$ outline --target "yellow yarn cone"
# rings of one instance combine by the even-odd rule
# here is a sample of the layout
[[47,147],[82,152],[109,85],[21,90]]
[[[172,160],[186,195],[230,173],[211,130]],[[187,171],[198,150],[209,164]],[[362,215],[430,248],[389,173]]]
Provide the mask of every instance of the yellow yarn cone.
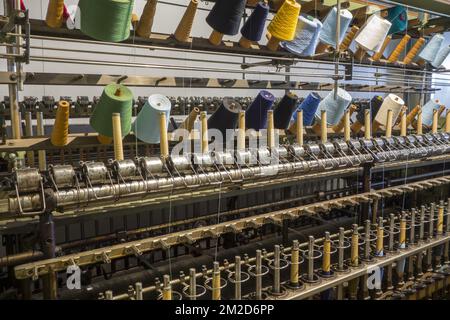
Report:
[[187,42],[189,39],[191,32],[193,23],[196,13],[198,5],[198,0],[191,0],[178,26],[174,34],[175,39],[181,42]]
[[419,52],[419,51],[425,43],[425,39],[423,38],[419,38],[414,45],[407,54],[403,61],[404,64],[410,64]]
[[147,38],[150,37],[156,11],[156,8],[158,0],[148,0],[145,6],[142,14],[139,21],[136,32],[138,36]]
[[60,101],[58,107],[54,124],[51,136],[51,143],[55,146],[61,147],[66,146],[68,142],[69,124],[69,114],[70,104],[66,101]]
[[46,25],[52,28],[57,28],[61,27],[64,20],[63,21],[64,5],[64,0],[50,0],[48,6],[48,8],[46,18]]
[[398,58],[400,55],[404,50],[407,44],[411,38],[411,36],[407,35],[405,35],[397,46],[391,54],[389,58],[388,57],[388,62],[392,63],[397,62]]
[[269,50],[276,51],[278,48],[280,41],[290,41],[294,39],[299,15],[301,6],[293,0],[286,0],[281,7],[269,25],[267,29],[270,33],[271,37],[267,45]]

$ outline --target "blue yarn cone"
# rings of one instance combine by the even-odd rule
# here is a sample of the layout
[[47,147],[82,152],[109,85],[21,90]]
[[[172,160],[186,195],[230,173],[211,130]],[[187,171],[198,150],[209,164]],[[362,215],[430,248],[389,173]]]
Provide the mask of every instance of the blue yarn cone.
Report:
[[[320,35],[320,41],[331,46],[336,47],[336,28],[337,12],[337,8],[333,7],[323,22],[323,26]],[[352,14],[347,9],[341,11],[340,39],[339,42],[341,43],[351,22],[353,18]]]
[[287,93],[282,99],[279,103],[274,109],[274,125],[275,129],[279,129],[284,130],[288,129],[291,119],[293,114],[297,108],[297,104],[298,98],[295,94],[291,93]]
[[267,113],[272,107],[275,100],[275,96],[266,90],[262,90],[257,96],[252,103],[246,110],[246,129],[253,129],[257,131],[261,130],[266,128],[267,122]]
[[296,34],[294,40],[287,42],[282,42],[281,46],[290,52],[296,54],[300,56],[310,56],[314,54],[318,43],[318,39],[320,31],[322,27],[322,23],[317,19],[311,17],[311,16],[299,15],[296,31]]
[[406,8],[403,6],[395,6],[388,9],[388,13],[386,19],[392,23],[392,25],[389,31],[389,34],[393,34],[405,31],[407,29],[408,21]]
[[[297,111],[303,111],[303,125],[306,126],[310,126],[312,125],[314,121],[314,117],[318,107],[321,100],[321,97],[315,92],[311,92],[303,101],[299,106],[298,105]],[[294,121],[298,120],[297,119],[297,112],[295,112],[293,118]]]
[[222,134],[224,139],[226,138],[226,131],[229,129],[235,129],[237,124],[239,112],[242,110],[241,105],[234,99],[230,97],[223,98],[221,106],[214,112],[208,120],[208,129],[215,129],[219,130]]
[[352,101],[352,98],[350,94],[344,90],[338,87],[337,96],[336,100],[334,97],[334,90],[331,91],[320,103],[318,108],[316,112],[317,117],[321,118],[321,111],[323,110],[327,111],[327,123],[330,125],[336,125],[340,120],[344,114],[346,109]]
[[433,62],[441,48],[444,40],[444,36],[441,34],[437,34],[432,37],[432,38],[427,44],[421,52],[418,57],[428,62]]
[[261,40],[263,33],[265,25],[266,20],[269,12],[269,6],[263,2],[259,2],[252,12],[250,16],[246,21],[242,28],[241,27],[241,32],[242,36],[251,41],[257,42]]
[[246,0],[217,0],[214,6],[208,15],[206,19],[207,23],[215,30],[223,34],[228,35],[234,35],[238,34],[239,30],[240,23],[245,9]]
[[433,122],[433,116],[434,110],[439,110],[440,108],[440,103],[435,100],[429,100],[422,108],[422,124],[425,126],[431,127]]
[[450,53],[450,46],[446,45],[448,46],[443,46],[438,52],[435,58],[431,64],[433,67],[437,68],[441,67]]
[[364,124],[365,122],[365,110],[369,109],[370,111],[371,109],[371,119],[372,123],[381,106],[384,100],[383,97],[376,95],[371,100],[369,104],[362,107],[358,112],[356,116],[356,119],[359,123]]

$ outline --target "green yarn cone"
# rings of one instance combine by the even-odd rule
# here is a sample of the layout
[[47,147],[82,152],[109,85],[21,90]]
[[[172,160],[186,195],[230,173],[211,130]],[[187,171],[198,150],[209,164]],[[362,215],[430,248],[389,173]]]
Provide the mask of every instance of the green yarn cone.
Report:
[[112,42],[120,42],[125,40],[129,37],[130,33],[131,18],[134,4],[134,0],[80,0],[78,5],[80,9],[80,19],[81,31],[85,34],[97,40]]
[[[90,119],[90,124],[95,131],[104,136],[111,137],[113,136],[112,120],[112,113],[120,113],[121,117],[121,121],[122,137],[128,135],[131,130],[133,95],[130,89],[120,84],[111,84],[106,86],[99,100]],[[121,95],[116,95],[119,89]]]

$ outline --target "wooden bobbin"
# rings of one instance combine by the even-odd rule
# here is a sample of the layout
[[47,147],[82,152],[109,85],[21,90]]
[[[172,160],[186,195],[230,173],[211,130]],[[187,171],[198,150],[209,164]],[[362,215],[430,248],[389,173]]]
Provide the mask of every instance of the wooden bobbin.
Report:
[[432,129],[432,133],[434,134],[438,132],[438,123],[439,115],[439,111],[435,109],[434,111],[433,109],[433,116]]
[[327,114],[325,110],[322,110],[321,113],[321,121],[320,119],[321,127],[321,141],[324,145],[326,143],[328,139],[327,138]]
[[344,115],[344,140],[347,142],[349,142],[351,137],[350,136],[350,111],[348,110],[347,109]]
[[[346,113],[344,113],[344,114],[338,123],[332,128],[335,133],[340,133],[344,127]],[[349,118],[357,109],[357,106],[356,106],[352,104],[346,111],[347,112],[348,110],[349,114]]]
[[221,33],[215,30],[214,29],[210,35],[209,40],[209,41],[212,45],[219,46],[222,41],[224,34]]
[[[32,114],[31,112],[26,112],[25,115],[25,125],[26,123],[25,130],[25,135],[29,138],[33,136]],[[35,166],[35,156],[34,151],[27,151],[26,156],[27,154],[27,162],[28,166],[33,167]]]
[[179,129],[184,129],[190,132],[191,132],[194,127],[195,123],[196,120],[200,113],[200,109],[198,107],[194,107],[188,116],[185,120],[179,127]]
[[249,40],[243,36],[242,36],[239,41],[239,45],[242,47],[247,49],[251,47],[252,43],[253,42]]
[[267,135],[268,147],[271,149],[275,147],[275,138],[274,119],[273,110],[269,110],[268,113],[267,133]]
[[387,113],[386,123],[386,127],[385,136],[388,138],[392,137],[393,118],[393,111],[389,109]]
[[406,123],[407,127],[411,125],[416,117],[418,113],[421,109],[421,107],[422,106],[418,105],[407,115]]
[[304,142],[303,129],[304,131],[303,124],[303,111],[301,110],[297,112],[296,130],[296,134],[297,140],[298,145],[303,146]]
[[181,20],[180,21],[174,34],[174,38],[178,41],[183,42],[188,42],[190,37],[191,32],[193,23],[198,6],[198,0],[190,0],[189,4]]
[[[44,125],[43,112],[38,112],[36,113],[37,125],[37,136],[45,136],[44,127]],[[44,150],[39,150],[38,153],[38,159],[39,169],[42,171],[46,170],[47,165],[46,162],[46,151]]]
[[208,153],[209,151],[209,140],[208,131],[207,116],[207,112],[203,111],[200,113],[201,129],[201,152],[204,153]]
[[357,50],[354,54],[354,58],[357,60],[361,60],[359,61],[363,60],[366,54],[366,50],[364,48],[360,47],[359,46]]
[[377,52],[372,56],[372,60],[374,61],[378,61],[383,57],[383,53],[384,53],[392,38],[392,36],[390,35],[386,37],[383,43],[378,52]]
[[359,30],[359,27],[355,25],[356,26],[352,26],[352,27],[343,40],[339,47],[340,51],[344,51],[347,50],[352,42],[356,35]]
[[422,135],[423,133],[423,120],[422,109],[420,108],[419,112],[418,110],[416,126],[417,133],[418,135]]
[[136,29],[136,34],[141,37],[148,38],[150,37],[156,11],[157,4],[158,0],[148,0],[145,6]]
[[356,134],[360,132],[363,126],[363,124],[358,121],[355,121],[351,126],[351,131]]
[[438,118],[441,116],[446,109],[447,108],[443,105],[440,105],[438,112],[439,112]]
[[166,113],[162,112],[160,114],[160,151],[161,157],[166,160],[169,156],[169,145],[168,140],[166,123],[167,123],[166,117]]
[[382,125],[382,124],[375,120],[374,120],[372,124],[372,132],[375,133],[379,130]]
[[371,139],[371,113],[369,109],[366,109],[365,112],[364,116],[365,120],[364,131],[365,139],[367,140]]
[[402,108],[394,124],[394,126],[399,125],[401,121],[403,115],[406,114],[406,108]]
[[277,51],[281,40],[273,36],[271,36],[267,44],[267,48],[272,51]]
[[408,64],[412,63],[412,62],[419,52],[419,51],[425,43],[425,39],[422,37],[416,41],[414,45],[407,54],[403,61],[403,64]]
[[113,139],[114,143],[114,156],[115,160],[120,161],[124,160],[124,156],[122,139],[121,118],[120,113],[113,113],[112,116]]
[[246,142],[246,138],[245,115],[245,111],[240,111],[238,117],[238,127],[237,146],[237,150],[241,151],[244,150],[245,150]]
[[[400,134],[403,138],[404,137],[407,135],[406,116],[406,112],[403,112],[402,117],[401,115],[400,128]],[[404,108],[405,110],[405,107]]]
[[388,59],[388,62],[392,63],[397,62],[398,59],[400,55],[404,50],[406,47],[406,46],[411,38],[412,37],[407,34],[406,34],[391,54]]
[[324,53],[329,50],[327,49],[331,46],[329,45],[321,42],[317,45],[315,53],[318,54]]
[[46,17],[46,21],[45,19],[47,26],[48,26],[52,28],[60,28],[62,25],[64,21],[64,1],[62,0],[50,0],[48,4],[47,14]]
[[445,131],[446,133],[450,133],[450,110],[447,110],[447,111],[445,119]]

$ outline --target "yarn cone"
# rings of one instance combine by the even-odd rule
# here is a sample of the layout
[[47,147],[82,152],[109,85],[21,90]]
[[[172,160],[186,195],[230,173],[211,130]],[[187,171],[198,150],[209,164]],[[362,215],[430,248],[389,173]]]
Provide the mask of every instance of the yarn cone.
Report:
[[[119,113],[121,117],[121,125],[122,135],[125,136],[131,131],[131,120],[132,114],[133,94],[128,88],[120,84],[111,84],[106,86],[94,110],[90,119],[90,124],[94,130],[103,136],[113,138],[112,117],[112,113]],[[107,142],[107,139],[103,140]]]
[[142,14],[139,21],[136,32],[138,36],[146,38],[150,37],[156,11],[157,4],[158,0],[148,0],[145,6]]
[[294,39],[300,11],[301,6],[296,2],[292,0],[286,0],[272,20],[267,29],[271,36],[267,46],[269,50],[274,51],[278,49],[280,41],[291,41]]
[[242,36],[239,42],[240,45],[245,48],[249,48],[252,42],[257,42],[261,40],[265,25],[266,20],[269,12],[269,7],[265,2],[260,2],[254,9],[242,28],[241,31]]
[[134,3],[134,0],[79,0],[79,7],[81,16],[80,23],[80,30],[86,35],[97,40],[113,42],[120,42],[129,38],[130,32],[131,21]]
[[206,21],[213,30],[209,38],[209,42],[214,45],[219,45],[221,42],[224,35],[235,35],[239,32],[239,28],[242,17],[245,10],[246,0],[217,0],[212,9],[207,16]]
[[70,104],[66,101],[61,101],[59,102],[51,137],[51,143],[55,146],[61,147],[66,146],[68,142],[69,126],[69,120]]
[[168,128],[170,118],[171,104],[170,100],[166,96],[159,94],[155,94],[150,96],[137,116],[133,126],[134,133],[138,139],[147,143],[155,144],[160,143],[160,134],[161,136],[160,127],[161,113],[165,113],[165,128]]
[[191,32],[194,20],[198,6],[198,0],[191,0],[178,26],[174,34],[174,36],[177,41],[184,42],[188,42]]
[[45,19],[47,26],[48,26],[52,28],[58,28],[62,26],[64,20],[63,16],[64,12],[64,0],[50,0],[48,6],[47,14],[46,17],[46,21]]

